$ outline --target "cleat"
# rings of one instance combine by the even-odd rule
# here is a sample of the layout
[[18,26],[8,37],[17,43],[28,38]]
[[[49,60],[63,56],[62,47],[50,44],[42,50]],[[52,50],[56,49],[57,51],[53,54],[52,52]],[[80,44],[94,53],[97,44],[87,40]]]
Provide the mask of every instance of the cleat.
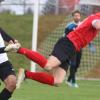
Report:
[[21,85],[25,78],[25,70],[22,68],[20,68],[18,72],[18,75],[16,87],[17,89],[20,88]]
[[72,83],[72,87],[76,88],[80,88],[79,87],[77,83]]
[[72,85],[72,83],[67,81],[66,80],[66,84],[71,87]]
[[9,52],[10,51],[15,52],[19,51],[18,50],[21,46],[21,44],[19,43],[14,43],[16,44],[11,44],[7,45],[5,49],[4,50],[4,51]]
[[66,84],[71,87],[75,88],[79,88],[78,84],[76,83],[74,83],[66,81]]

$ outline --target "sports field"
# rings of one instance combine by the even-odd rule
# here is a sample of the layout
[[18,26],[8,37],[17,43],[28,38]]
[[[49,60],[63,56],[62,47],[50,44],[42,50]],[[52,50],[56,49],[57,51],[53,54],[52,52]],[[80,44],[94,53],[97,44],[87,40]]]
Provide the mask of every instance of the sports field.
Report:
[[[100,81],[78,81],[80,87],[78,88],[73,88],[69,87],[64,83],[59,87],[54,87],[46,85],[41,84],[34,81],[26,80],[22,85],[20,89],[18,89],[15,91],[13,96],[11,100],[100,100]],[[0,91],[2,87],[1,85],[0,89]]]
[[[26,80],[22,85],[22,87],[14,92],[14,93],[11,100],[100,100],[100,81],[78,81],[80,88],[72,88],[68,87],[64,82],[60,87],[54,87],[46,85],[41,84],[34,81]],[[9,33],[21,42],[21,43],[24,47],[31,48],[31,35],[32,21],[32,17],[27,15],[28,16],[17,16],[3,15],[1,16],[0,17],[1,21],[0,22],[1,27],[2,27]],[[19,67],[28,68],[30,68],[30,60],[29,60],[24,57],[23,56],[10,53],[9,52],[10,59],[16,70],[17,71]],[[3,83],[0,87],[0,91],[1,91],[3,87]],[[10,24],[5,24],[8,22]],[[13,22],[17,21],[16,22],[16,23]],[[43,36],[43,35],[44,34],[40,35]],[[17,27],[12,27],[15,26]],[[17,59],[19,60],[16,60]]]

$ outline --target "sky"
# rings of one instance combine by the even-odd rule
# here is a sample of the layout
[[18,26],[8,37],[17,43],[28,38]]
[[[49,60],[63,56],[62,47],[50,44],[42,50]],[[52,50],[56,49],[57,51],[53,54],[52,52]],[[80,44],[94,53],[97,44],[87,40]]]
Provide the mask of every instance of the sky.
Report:
[[[1,6],[1,10],[3,8],[7,9],[11,9],[13,14],[14,11],[15,13],[21,15],[19,14],[23,14],[24,9],[23,6],[15,5],[10,6],[8,5],[5,5]],[[18,3],[25,1],[23,0],[3,0],[5,1],[0,4],[12,4],[10,3],[16,4],[14,3],[20,4]],[[25,0],[26,3],[30,3],[31,4],[37,1],[38,0]],[[45,4],[47,0],[39,0],[40,5],[41,4]],[[30,7],[33,9],[33,6]],[[28,6],[27,5],[27,7],[28,7]],[[42,8],[41,9],[42,11]]]
[[[14,3],[18,3],[22,1],[24,1],[24,0],[4,0],[4,3],[9,3],[13,2]],[[37,1],[38,0],[25,0],[26,1],[24,2],[33,3]],[[48,0],[39,0],[40,3],[44,3]]]

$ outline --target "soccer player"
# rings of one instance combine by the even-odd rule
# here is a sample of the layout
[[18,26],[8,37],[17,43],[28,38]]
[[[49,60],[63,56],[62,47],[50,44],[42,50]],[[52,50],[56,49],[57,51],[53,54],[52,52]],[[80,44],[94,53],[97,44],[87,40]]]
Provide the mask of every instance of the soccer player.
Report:
[[[79,67],[81,59],[82,53],[82,49],[79,50],[81,51],[76,51],[76,53],[74,57],[73,58],[72,60],[71,58],[70,65],[70,74],[66,82],[69,86],[77,88],[78,87],[79,87],[77,83],[76,84],[76,79],[75,75],[77,71],[77,70]],[[65,36],[69,34],[70,32],[75,30],[77,26],[78,27],[81,23],[80,19],[81,21],[81,12],[78,10],[76,10],[72,13],[73,21],[69,23],[68,24],[65,29]],[[93,43],[91,41],[88,46],[90,51],[93,53],[97,52],[96,51],[96,49]]]
[[15,40],[11,37],[1,28],[0,29],[0,79],[4,82],[5,86],[5,88],[1,91],[0,96],[0,100],[8,100],[11,96],[16,87],[16,77],[15,72],[12,65],[8,59],[6,52],[7,52],[7,48],[5,46],[4,41],[5,41],[11,44],[13,43],[17,43],[17,40]]
[[[44,68],[45,70],[49,71],[53,70],[53,73],[51,74],[44,72],[31,72],[22,68],[19,71],[18,79],[17,84],[19,87],[22,82],[24,78],[26,78],[34,80],[42,83],[47,84],[54,86],[56,86],[63,82],[64,78],[66,74],[66,70],[68,69],[69,62],[75,55],[76,51],[80,51],[80,49],[84,47],[88,44],[95,38],[97,34],[100,30],[100,12],[91,15],[84,20],[79,27],[78,27],[73,31],[71,32],[65,37],[60,38],[56,44],[55,45],[50,57],[47,59],[42,55],[39,53],[35,51],[30,50],[22,47],[18,48],[17,53],[24,55],[29,59],[35,62],[40,65],[40,67]],[[12,49],[16,49],[14,48],[12,47]],[[8,47],[10,46],[9,44]],[[16,45],[15,43],[14,45]],[[10,49],[9,50],[10,52]]]
[[[73,58],[70,62],[70,73],[66,82],[66,84],[67,84],[72,87],[76,87],[75,88],[79,87],[77,83],[76,84],[75,74],[77,70],[78,66],[79,68],[82,53],[82,49],[79,50],[81,51],[76,51],[75,57],[73,57]],[[64,36],[68,35],[71,31],[74,31],[76,27],[78,27],[81,23],[80,19],[81,21],[81,12],[79,10],[75,10],[72,14],[73,21],[69,23],[68,23],[65,29],[65,35]]]

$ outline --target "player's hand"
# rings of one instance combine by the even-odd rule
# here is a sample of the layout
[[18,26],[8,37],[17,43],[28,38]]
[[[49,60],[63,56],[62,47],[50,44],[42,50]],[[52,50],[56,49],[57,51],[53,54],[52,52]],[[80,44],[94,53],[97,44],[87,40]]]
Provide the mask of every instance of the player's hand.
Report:
[[10,39],[9,44],[14,44],[14,42],[15,41],[11,40]]
[[89,47],[90,52],[95,53],[96,51],[96,47],[92,44],[91,44],[87,47]]
[[19,41],[15,39],[14,41],[12,40],[9,41],[9,44],[12,44],[19,43]]
[[14,42],[15,43],[19,43],[19,41],[15,39]]

